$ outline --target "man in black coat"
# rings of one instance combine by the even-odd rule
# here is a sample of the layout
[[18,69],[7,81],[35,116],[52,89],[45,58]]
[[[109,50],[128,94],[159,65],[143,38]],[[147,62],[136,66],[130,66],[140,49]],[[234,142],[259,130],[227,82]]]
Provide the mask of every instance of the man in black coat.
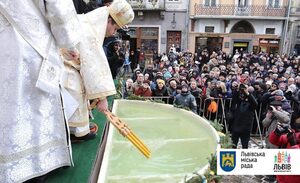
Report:
[[118,41],[114,41],[113,43],[109,45],[109,47],[107,55],[108,62],[109,64],[113,79],[116,79],[117,76],[120,71],[120,70],[124,63],[125,58],[124,54],[121,50],[121,43]]
[[240,84],[239,88],[239,92],[238,92],[233,96],[231,109],[234,115],[234,118],[233,123],[231,126],[232,140],[233,144],[233,148],[236,148],[239,140],[240,138],[241,140],[243,150],[248,148],[248,143],[250,139],[250,135],[252,128],[254,119],[255,111],[256,108],[258,104],[256,100],[253,95],[249,92],[247,86],[243,84]]

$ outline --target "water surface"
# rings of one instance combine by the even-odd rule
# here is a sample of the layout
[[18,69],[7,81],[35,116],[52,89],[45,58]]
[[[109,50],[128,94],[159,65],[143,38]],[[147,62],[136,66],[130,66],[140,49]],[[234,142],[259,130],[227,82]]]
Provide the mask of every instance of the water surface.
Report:
[[110,152],[108,158],[108,164],[106,176],[106,183],[113,183],[176,183],[183,179],[185,175],[197,171],[206,165],[210,154],[214,152],[217,146],[217,141],[215,131],[206,123],[204,119],[185,111],[165,105],[148,102],[132,101],[121,100],[116,102],[115,109],[115,113],[128,124],[131,129],[138,135],[151,151],[151,158],[147,159],[126,139],[117,132],[115,128],[110,128],[114,130],[112,140],[108,150]]

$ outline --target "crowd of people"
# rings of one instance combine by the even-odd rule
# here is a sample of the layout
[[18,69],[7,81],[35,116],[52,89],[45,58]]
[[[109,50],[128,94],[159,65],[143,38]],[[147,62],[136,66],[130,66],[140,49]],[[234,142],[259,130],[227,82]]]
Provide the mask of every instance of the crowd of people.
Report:
[[[199,109],[201,102],[207,101],[206,105],[210,112],[217,112],[210,109],[210,103],[216,100],[223,100],[231,99],[230,105],[224,104],[217,106],[217,110],[221,110],[220,114],[225,116],[232,140],[233,148],[236,148],[240,138],[243,149],[248,147],[251,132],[254,126],[258,127],[262,126],[266,129],[264,135],[266,144],[266,148],[282,148],[297,147],[300,143],[299,133],[300,109],[300,56],[295,55],[259,53],[247,53],[243,49],[235,50],[235,54],[227,54],[220,51],[213,51],[206,49],[196,53],[186,52],[180,53],[170,50],[169,54],[163,53],[162,55],[154,54],[148,66],[144,69],[138,67],[140,61],[138,55],[131,58],[138,58],[130,62],[136,63],[138,68],[133,68],[131,77],[127,78],[123,88],[123,97],[126,98],[132,95],[136,95],[144,97],[157,97],[168,98],[167,103],[187,108],[194,112],[207,117],[205,113]],[[283,177],[278,177],[279,182],[284,182],[285,180],[297,180],[300,178],[292,176]],[[291,140],[282,140],[281,135],[289,131],[288,135],[284,137]],[[286,130],[281,130],[281,133],[275,133],[281,129],[283,124]],[[259,121],[259,124],[254,123],[255,119]],[[259,120],[257,113],[261,113]]]
[[[132,94],[143,96],[166,96],[173,97],[182,92],[182,86],[188,85],[190,93],[196,98],[234,98],[234,94],[240,90],[240,85],[243,84],[247,91],[253,95],[259,104],[263,104],[265,108],[276,96],[280,96],[285,110],[290,113],[297,115],[299,98],[300,76],[300,57],[283,55],[277,55],[262,53],[257,54],[251,53],[247,53],[242,50],[236,50],[234,55],[226,54],[220,51],[213,51],[210,53],[206,48],[200,53],[193,53],[188,52],[182,53],[173,53],[158,55],[153,55],[153,60],[144,70],[138,67],[133,70],[132,77],[127,79],[124,89],[124,98]],[[287,106],[287,101],[293,102],[293,109]],[[139,60],[136,61],[132,60],[131,63],[139,63]],[[132,58],[139,58],[138,55]]]
[[[292,115],[293,122],[299,117],[299,107],[300,67],[299,56],[276,55],[263,53],[256,54],[252,53],[247,53],[242,50],[236,50],[234,55],[228,55],[220,51],[219,52],[213,51],[210,53],[206,48],[200,53],[172,53],[153,56],[153,64],[150,64],[143,70],[136,68],[133,73],[132,77],[127,79],[125,84],[123,93],[125,98],[133,94],[146,97],[154,96],[155,97],[163,97],[178,98],[182,98],[182,94],[190,97],[188,98],[215,99],[224,99],[233,98],[233,103],[230,112],[236,112],[236,108],[234,109],[236,103],[241,104],[240,99],[245,98],[249,101],[253,101],[252,109],[257,109],[260,105],[264,113],[263,117],[269,114],[267,108],[272,101],[280,101],[280,105],[283,110]],[[180,103],[194,111],[195,105],[183,103]],[[252,116],[248,119],[245,121],[253,121]],[[268,127],[266,121],[263,126]],[[182,89],[188,87],[188,91]],[[196,99],[192,99],[187,101],[193,101]],[[242,115],[244,119],[248,117]],[[251,123],[246,126],[252,126]],[[137,63],[140,61],[132,61]],[[250,95],[250,100],[247,99]],[[238,116],[242,113],[237,113]]]

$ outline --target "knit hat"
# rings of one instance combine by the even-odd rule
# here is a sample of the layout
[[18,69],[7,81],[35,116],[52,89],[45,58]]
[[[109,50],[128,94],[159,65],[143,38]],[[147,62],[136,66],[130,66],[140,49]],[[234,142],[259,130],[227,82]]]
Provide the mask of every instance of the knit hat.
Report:
[[280,101],[275,100],[271,102],[270,101],[270,106],[282,106],[282,102]]
[[218,80],[214,79],[213,80],[212,78],[211,83],[217,83]]
[[189,86],[186,84],[182,84],[182,86],[181,84],[182,88],[187,88],[188,90]]
[[274,95],[279,96],[284,96],[284,94],[282,90],[275,90],[273,93]]
[[114,0],[112,4],[109,6],[108,7],[110,16],[111,16],[118,25],[121,28],[128,24],[132,22],[134,18],[134,12],[130,4],[125,0]]

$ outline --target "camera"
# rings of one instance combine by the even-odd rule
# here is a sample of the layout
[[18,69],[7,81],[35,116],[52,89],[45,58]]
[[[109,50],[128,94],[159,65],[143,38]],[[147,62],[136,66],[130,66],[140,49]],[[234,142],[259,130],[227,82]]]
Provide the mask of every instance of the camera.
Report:
[[247,88],[246,85],[242,84],[240,84],[239,89],[241,90],[245,90]]
[[243,84],[240,84],[239,86],[239,90],[241,94],[246,94],[247,90],[247,86]]
[[281,123],[279,123],[277,124],[283,128],[285,133],[287,133],[289,129],[289,124]]
[[128,28],[126,29],[118,29],[117,31],[120,39],[125,40],[130,40],[130,35],[127,33],[132,30]]

